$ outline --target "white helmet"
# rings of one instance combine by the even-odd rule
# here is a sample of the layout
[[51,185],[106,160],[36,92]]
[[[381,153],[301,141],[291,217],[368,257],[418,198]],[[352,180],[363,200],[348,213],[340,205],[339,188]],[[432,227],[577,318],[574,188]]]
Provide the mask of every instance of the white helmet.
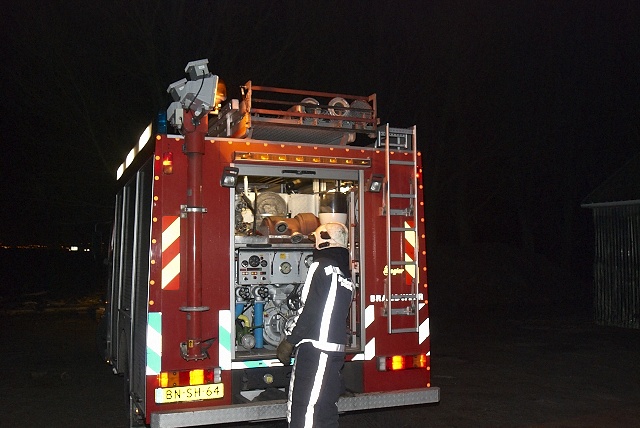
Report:
[[330,222],[320,225],[312,234],[315,239],[315,247],[319,250],[332,247],[336,247],[347,248],[348,238],[348,229],[343,223]]

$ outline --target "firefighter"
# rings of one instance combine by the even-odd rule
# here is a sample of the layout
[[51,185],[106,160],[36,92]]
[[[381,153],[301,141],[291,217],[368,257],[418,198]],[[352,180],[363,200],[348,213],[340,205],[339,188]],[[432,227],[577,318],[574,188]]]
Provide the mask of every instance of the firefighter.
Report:
[[295,347],[296,356],[292,372],[288,396],[287,418],[290,428],[307,427],[321,428],[338,426],[338,414],[337,401],[344,388],[341,373],[344,362],[347,333],[346,322],[354,288],[349,275],[348,230],[342,223],[327,223],[318,227],[313,233],[315,240],[314,260],[309,269],[301,294],[302,306],[295,321],[289,325],[286,336],[277,349],[278,359],[285,365],[290,364],[292,353]]

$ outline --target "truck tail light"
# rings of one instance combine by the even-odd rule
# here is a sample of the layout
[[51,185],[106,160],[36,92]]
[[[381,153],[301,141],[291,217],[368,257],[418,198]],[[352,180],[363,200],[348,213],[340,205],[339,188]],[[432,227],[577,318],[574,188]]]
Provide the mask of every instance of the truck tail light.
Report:
[[421,368],[424,369],[424,368],[429,369],[427,362],[427,358],[426,354],[419,354],[415,355],[398,355],[382,357],[378,357],[378,371],[392,371]]
[[163,155],[162,159],[162,163],[163,173],[166,174],[172,174],[173,172],[173,153],[171,152],[164,152]]
[[215,368],[213,369],[197,369],[185,371],[178,371],[162,372],[157,375],[158,383],[158,387],[174,387],[198,385],[214,383],[221,383],[221,368]]

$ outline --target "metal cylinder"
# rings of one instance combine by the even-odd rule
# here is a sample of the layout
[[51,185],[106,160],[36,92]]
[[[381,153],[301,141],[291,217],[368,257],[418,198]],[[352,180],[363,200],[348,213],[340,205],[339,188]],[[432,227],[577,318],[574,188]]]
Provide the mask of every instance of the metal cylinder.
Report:
[[186,266],[187,270],[187,300],[186,307],[180,308],[186,312],[187,322],[187,354],[183,356],[188,360],[201,359],[206,358],[206,354],[203,350],[201,344],[201,312],[208,310],[207,307],[202,306],[202,223],[204,211],[202,207],[202,158],[204,154],[205,138],[208,128],[208,121],[206,115],[198,120],[194,120],[193,114],[189,111],[185,111],[185,153],[187,157],[187,171],[188,178],[187,189],[187,208],[186,212],[187,230]]
[[264,339],[263,335],[264,321],[264,302],[256,300],[254,306],[254,324],[255,328],[253,333],[255,338],[255,348],[260,349],[264,347]]

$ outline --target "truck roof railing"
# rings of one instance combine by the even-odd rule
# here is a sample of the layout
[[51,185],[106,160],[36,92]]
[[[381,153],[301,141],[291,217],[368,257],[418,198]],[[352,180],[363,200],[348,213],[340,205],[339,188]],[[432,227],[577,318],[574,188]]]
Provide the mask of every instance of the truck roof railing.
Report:
[[[377,138],[374,145],[375,148],[384,148],[388,146],[389,150],[408,151],[413,150],[415,136],[415,132],[414,128],[402,128],[380,127],[377,134]],[[389,134],[388,143],[385,141],[387,133]]]
[[358,136],[367,136],[367,144],[357,143],[357,145],[370,145],[376,137],[379,121],[377,114],[376,95],[360,96],[251,85],[250,80],[242,88],[243,100],[232,100],[221,109],[216,120],[210,121],[209,136],[217,137],[249,138],[262,140],[299,142],[317,144],[351,145],[355,143]]

